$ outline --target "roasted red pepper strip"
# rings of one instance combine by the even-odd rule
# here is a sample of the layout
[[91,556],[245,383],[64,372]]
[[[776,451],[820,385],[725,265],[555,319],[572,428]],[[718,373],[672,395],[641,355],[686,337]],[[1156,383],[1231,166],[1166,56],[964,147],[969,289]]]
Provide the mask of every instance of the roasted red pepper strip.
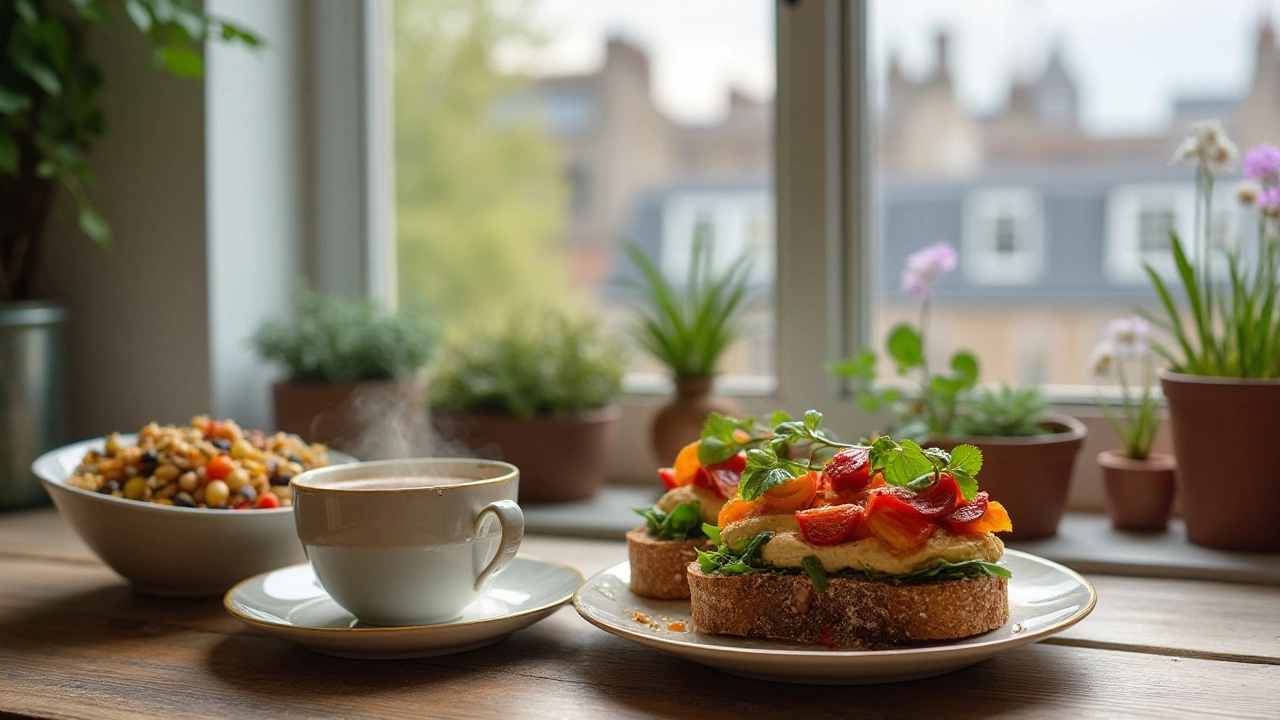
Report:
[[844,504],[797,511],[795,515],[802,535],[809,544],[817,546],[832,546],[841,544],[852,540],[865,519],[866,513],[862,506],[851,504]]
[[857,491],[867,486],[870,481],[871,471],[868,450],[861,448],[848,448],[840,451],[825,464],[823,472],[830,485],[830,489],[836,492]]
[[923,544],[933,532],[936,526],[933,521],[923,516],[913,507],[891,492],[882,492],[874,495],[868,503],[866,525],[870,532],[887,545],[891,551],[904,555]]
[[963,532],[962,526],[978,520],[986,513],[988,505],[988,494],[980,491],[972,501],[962,504],[949,514],[938,519],[941,525],[952,532]]
[[928,489],[918,493],[902,488],[907,492],[897,492],[895,495],[914,508],[923,516],[931,518],[937,518],[951,514],[959,504],[964,502],[962,492],[954,476],[948,473],[941,473],[940,478]]
[[660,468],[658,471],[659,476],[667,490],[671,490],[677,487],[677,483],[673,468]]

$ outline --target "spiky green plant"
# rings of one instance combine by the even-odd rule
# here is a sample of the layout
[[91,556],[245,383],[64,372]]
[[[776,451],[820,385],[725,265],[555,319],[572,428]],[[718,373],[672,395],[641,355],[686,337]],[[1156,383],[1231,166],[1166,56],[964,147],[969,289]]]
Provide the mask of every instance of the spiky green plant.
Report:
[[640,272],[642,281],[627,284],[639,291],[640,317],[633,331],[636,341],[655,358],[668,367],[677,379],[709,378],[717,374],[720,357],[742,333],[742,312],[747,299],[750,268],[750,257],[743,253],[719,271],[715,266],[712,245],[703,234],[697,233],[692,244],[687,280],[683,288],[676,287],[638,246],[629,243],[624,250]]
[[1047,432],[1042,425],[1049,407],[1048,401],[1039,387],[1002,385],[995,387],[988,387],[974,392],[964,405],[962,414],[956,422],[959,434],[986,437],[1014,437],[1039,435]]

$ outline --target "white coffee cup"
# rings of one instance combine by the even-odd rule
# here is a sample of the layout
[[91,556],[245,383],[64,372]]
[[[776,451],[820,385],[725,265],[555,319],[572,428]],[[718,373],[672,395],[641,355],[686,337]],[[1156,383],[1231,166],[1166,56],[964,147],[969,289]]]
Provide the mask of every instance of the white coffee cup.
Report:
[[516,502],[519,471],[508,463],[475,459],[414,459],[370,462],[322,468],[301,473],[292,480],[294,513],[298,534],[319,581],[333,599],[365,624],[390,626],[433,624],[455,620],[517,553],[524,531],[523,515]]

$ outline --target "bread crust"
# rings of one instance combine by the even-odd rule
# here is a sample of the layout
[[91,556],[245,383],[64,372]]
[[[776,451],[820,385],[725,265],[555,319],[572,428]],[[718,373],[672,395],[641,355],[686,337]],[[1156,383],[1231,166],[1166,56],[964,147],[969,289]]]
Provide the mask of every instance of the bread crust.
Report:
[[715,546],[706,538],[699,538],[686,541],[667,541],[655,539],[643,525],[627,533],[628,548],[631,575],[630,588],[635,594],[656,599],[688,599],[690,595],[686,574],[686,566],[696,560],[696,549],[710,550]]
[[880,647],[920,642],[958,639],[987,632],[1003,625],[1009,618],[1007,579],[991,577],[926,581],[872,580],[855,577],[829,577],[827,590],[819,593],[805,574],[762,573],[739,575],[708,575],[694,562],[687,566],[694,629],[699,632],[815,643],[828,646]]

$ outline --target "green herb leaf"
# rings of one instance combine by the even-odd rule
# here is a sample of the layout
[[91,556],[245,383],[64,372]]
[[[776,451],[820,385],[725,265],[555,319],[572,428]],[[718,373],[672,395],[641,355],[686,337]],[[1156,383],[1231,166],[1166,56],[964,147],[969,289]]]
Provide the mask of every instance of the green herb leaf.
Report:
[[971,352],[961,351],[953,355],[950,365],[956,377],[962,381],[962,389],[972,388],[976,383],[979,373],[979,362]]
[[702,526],[702,533],[713,542],[718,545],[721,543],[720,529],[715,525],[704,523]]
[[895,361],[900,374],[917,367],[922,366],[924,362],[923,345],[923,339],[916,329],[908,324],[904,323],[895,326],[890,330],[887,342],[887,348],[890,355]]
[[152,26],[152,17],[145,4],[139,0],[125,0],[125,8],[128,15],[139,31],[145,34],[149,32]]
[[681,503],[667,513],[655,507],[634,509],[633,511],[645,518],[649,532],[655,539],[669,541],[683,541],[699,535],[702,531],[701,508],[697,502]]
[[978,490],[978,483],[975,477],[962,469],[956,469],[951,471],[957,482],[962,494],[963,499],[967,501],[971,501],[976,497]]
[[789,414],[781,410],[777,410],[770,415],[769,424],[772,427],[783,423],[790,422],[791,418]]
[[103,245],[108,243],[111,236],[110,227],[98,212],[90,207],[82,207],[79,212],[79,226],[81,230],[98,244]]
[[982,468],[982,453],[977,447],[967,444],[963,444],[955,447],[950,454],[950,461],[947,466],[950,471],[960,470],[975,476]]
[[736,575],[763,572],[773,572],[774,568],[764,563],[759,557],[760,550],[774,535],[769,532],[762,532],[733,548],[720,545],[717,550],[711,552],[697,551],[699,564],[704,573],[711,574]]
[[823,416],[821,412],[811,409],[805,412],[803,423],[804,423],[804,428],[810,432],[814,432],[818,430],[821,424]]
[[828,586],[826,573],[820,561],[814,556],[805,556],[802,560],[802,567],[816,589],[820,592],[825,592]]
[[752,467],[750,459],[748,459],[748,466],[742,477],[739,488],[739,492],[743,500],[750,502],[755,500],[770,490],[786,483],[797,477],[787,468],[783,466],[762,466]]
[[176,76],[190,78],[200,78],[203,74],[204,64],[202,56],[190,47],[183,45],[174,44],[161,47],[156,51],[159,64],[160,64]]
[[11,115],[31,108],[31,99],[27,96],[8,88],[0,87],[0,115]]

